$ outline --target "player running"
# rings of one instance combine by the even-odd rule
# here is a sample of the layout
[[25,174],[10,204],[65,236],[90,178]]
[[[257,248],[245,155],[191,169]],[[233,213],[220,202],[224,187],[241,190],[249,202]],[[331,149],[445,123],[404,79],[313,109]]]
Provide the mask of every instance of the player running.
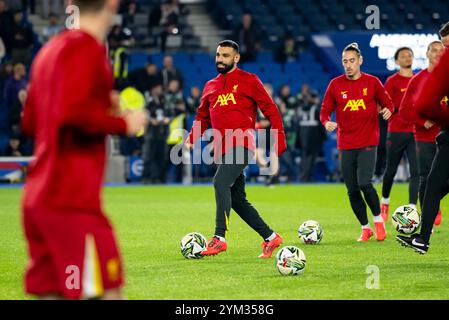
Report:
[[400,162],[404,154],[406,155],[409,163],[410,180],[409,185],[409,205],[416,208],[418,194],[419,182],[418,167],[416,157],[416,147],[413,132],[413,123],[407,121],[402,118],[399,113],[400,104],[407,88],[409,82],[413,75],[412,67],[414,54],[411,48],[403,47],[397,50],[394,56],[396,64],[400,67],[399,71],[388,78],[385,84],[385,88],[394,102],[394,111],[388,124],[387,149],[387,163],[382,185],[381,214],[385,223],[388,219],[388,215],[390,199],[390,195],[394,179]]
[[415,234],[409,237],[405,236],[397,236],[397,240],[404,245],[412,248],[419,253],[424,254],[428,251],[430,238],[434,221],[438,213],[441,201],[449,192],[449,187],[448,183],[449,177],[449,110],[448,106],[449,86],[447,79],[449,72],[449,50],[441,57],[440,61],[435,67],[424,83],[416,101],[416,110],[419,116],[425,118],[429,119],[442,126],[442,132],[436,137],[437,149],[427,181],[427,185],[422,206],[422,222],[420,234]]
[[[441,41],[433,41],[428,45],[427,54],[429,67],[421,71],[412,78],[400,106],[400,115],[408,121],[414,123],[414,134],[416,142],[416,148],[419,176],[420,180],[419,185],[419,198],[421,207],[423,206],[428,174],[429,174],[436,151],[436,144],[435,139],[440,131],[440,126],[431,120],[423,118],[416,113],[414,103],[421,88],[440,59],[445,49]],[[434,224],[439,225],[441,221],[441,212],[440,210]]]
[[26,292],[44,299],[68,299],[91,298],[122,299],[123,269],[122,262],[113,230],[102,209],[100,195],[105,165],[105,139],[107,134],[134,135],[146,124],[146,114],[142,112],[129,113],[125,116],[118,115],[118,101],[113,91],[113,77],[103,44],[119,5],[119,0],[72,0],[80,11],[80,30],[66,31],[56,37],[40,50],[32,66],[30,89],[22,120],[23,133],[35,139],[35,159],[30,165],[24,192],[22,205],[24,230],[28,246],[29,262],[25,277]]
[[[383,241],[386,237],[386,232],[384,222],[380,214],[380,206],[378,194],[374,188],[372,182],[376,159],[376,150],[379,140],[379,129],[378,112],[386,121],[390,118],[394,107],[391,99],[378,78],[361,72],[360,67],[364,61],[357,43],[352,43],[343,50],[342,59],[345,74],[333,79],[328,87],[323,100],[320,118],[328,133],[337,129],[337,146],[340,152],[340,158],[342,174],[346,185],[351,206],[362,227],[362,232],[357,241],[362,242],[368,241],[374,234],[368,221],[366,203],[372,212],[376,231],[376,240]],[[332,121],[330,116],[335,110],[336,116],[336,122]],[[381,106],[380,111],[377,104]]]
[[[286,148],[284,129],[279,110],[256,75],[243,71],[237,67],[240,57],[238,44],[230,40],[225,40],[219,43],[216,53],[216,65],[219,75],[206,83],[193,127],[185,144],[189,149],[198,140],[209,126],[219,131],[221,137],[214,137],[215,145],[215,157],[218,162],[218,167],[213,181],[215,190],[216,208],[216,224],[215,235],[209,240],[207,249],[202,254],[207,256],[214,255],[227,250],[226,236],[229,226],[229,219],[231,208],[252,228],[265,240],[262,244],[263,251],[258,258],[270,258],[275,250],[282,242],[282,238],[265,223],[257,211],[247,200],[245,190],[245,177],[243,172],[255,150],[254,132],[258,107],[270,122],[273,130],[277,130],[276,149],[278,156],[282,154]],[[246,138],[238,137],[239,132]]]

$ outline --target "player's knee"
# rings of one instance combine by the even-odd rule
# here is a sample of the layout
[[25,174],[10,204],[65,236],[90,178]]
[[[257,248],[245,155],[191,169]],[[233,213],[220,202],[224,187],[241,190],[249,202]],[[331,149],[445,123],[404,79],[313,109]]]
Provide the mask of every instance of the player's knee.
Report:
[[364,193],[374,190],[374,187],[372,183],[366,183],[368,184],[361,185],[360,188],[362,191]]
[[356,188],[348,190],[348,195],[351,200],[357,200],[361,198],[361,193],[359,188]]

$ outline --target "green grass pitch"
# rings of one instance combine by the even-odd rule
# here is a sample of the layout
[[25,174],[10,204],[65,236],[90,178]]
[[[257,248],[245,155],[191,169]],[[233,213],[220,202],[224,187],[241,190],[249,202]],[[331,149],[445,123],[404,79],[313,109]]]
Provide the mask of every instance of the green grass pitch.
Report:
[[[248,196],[268,224],[283,236],[285,245],[296,245],[304,251],[307,258],[306,270],[302,275],[294,277],[281,276],[276,270],[273,258],[266,260],[257,259],[262,239],[243,222],[235,212],[231,213],[227,252],[215,257],[206,257],[200,260],[185,260],[180,253],[179,241],[187,232],[197,231],[209,238],[214,230],[214,195],[212,186],[107,187],[104,196],[106,210],[115,227],[124,259],[126,280],[125,293],[128,299],[259,299],[265,300],[280,299],[449,299],[449,274],[447,270],[449,266],[449,207],[444,200],[442,206],[443,214],[442,225],[434,229],[429,254],[421,256],[408,249],[401,247],[394,239],[395,233],[389,220],[387,227],[388,235],[386,241],[378,243],[373,237],[368,243],[356,243],[361,229],[350,208],[344,185],[290,185],[271,188],[260,186],[247,186]],[[26,261],[26,249],[20,222],[19,203],[22,189],[1,188],[0,193],[0,299],[27,299],[23,292],[22,279]],[[324,239],[319,245],[305,246],[298,240],[297,229],[302,222],[309,219],[319,220],[324,230]],[[407,203],[407,184],[397,184],[393,188],[391,209]],[[369,266],[379,267],[379,289],[368,289],[365,283],[370,282]]]

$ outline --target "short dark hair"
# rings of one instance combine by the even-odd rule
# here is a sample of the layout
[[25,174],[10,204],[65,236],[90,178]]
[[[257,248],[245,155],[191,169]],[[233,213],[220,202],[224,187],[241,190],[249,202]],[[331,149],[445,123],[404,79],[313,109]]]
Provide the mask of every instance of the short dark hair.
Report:
[[106,2],[106,0],[73,0],[73,5],[77,6],[79,9],[81,13],[86,12],[97,12],[101,10],[105,6]]
[[218,46],[223,47],[232,47],[238,54],[239,52],[239,46],[235,41],[231,40],[224,40],[220,42],[219,42]]
[[413,56],[414,54],[413,50],[409,47],[401,47],[397,49],[394,55],[395,62],[397,59],[398,61],[399,55],[401,52],[406,50],[411,52]]
[[449,35],[449,22],[447,22],[439,31],[440,37],[444,37]]
[[443,42],[439,40],[434,40],[436,41],[432,41],[431,44],[430,42],[427,48],[427,53],[431,48],[431,46],[435,44],[439,44],[443,46],[444,46]]
[[352,51],[356,52],[359,57],[361,56],[361,50],[359,48],[358,43],[354,42],[350,44],[344,48],[343,52]]

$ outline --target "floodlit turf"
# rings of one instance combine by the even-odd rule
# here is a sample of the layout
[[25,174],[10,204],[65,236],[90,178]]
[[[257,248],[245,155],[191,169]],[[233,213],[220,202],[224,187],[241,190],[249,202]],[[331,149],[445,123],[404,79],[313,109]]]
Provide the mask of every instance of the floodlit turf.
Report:
[[[344,185],[292,185],[269,188],[262,186],[251,186],[247,188],[248,197],[269,225],[283,236],[285,245],[295,245],[303,249],[307,258],[306,270],[302,275],[294,277],[281,276],[275,268],[274,259],[262,260],[256,258],[260,252],[261,238],[244,223],[235,213],[231,212],[228,252],[215,257],[207,257],[200,260],[185,260],[180,253],[179,240],[188,232],[197,231],[209,238],[213,232],[215,215],[214,210],[213,186],[178,187],[106,187],[104,198],[107,210],[116,229],[125,263],[126,281],[125,293],[129,299],[449,299],[449,206],[444,201],[442,226],[435,228],[428,255],[421,256],[408,249],[401,247],[394,239],[395,234],[389,220],[387,240],[379,243],[373,238],[367,243],[356,243],[361,229],[350,208]],[[19,204],[21,189],[2,189],[0,191],[0,299],[23,299],[22,277],[26,261],[26,248],[20,223]],[[317,246],[306,246],[299,242],[296,229],[304,220],[313,219],[323,224],[324,240]],[[407,202],[407,185],[394,185],[392,196],[392,209]],[[368,289],[367,284],[373,284],[373,275],[366,272],[379,268],[379,289]]]

